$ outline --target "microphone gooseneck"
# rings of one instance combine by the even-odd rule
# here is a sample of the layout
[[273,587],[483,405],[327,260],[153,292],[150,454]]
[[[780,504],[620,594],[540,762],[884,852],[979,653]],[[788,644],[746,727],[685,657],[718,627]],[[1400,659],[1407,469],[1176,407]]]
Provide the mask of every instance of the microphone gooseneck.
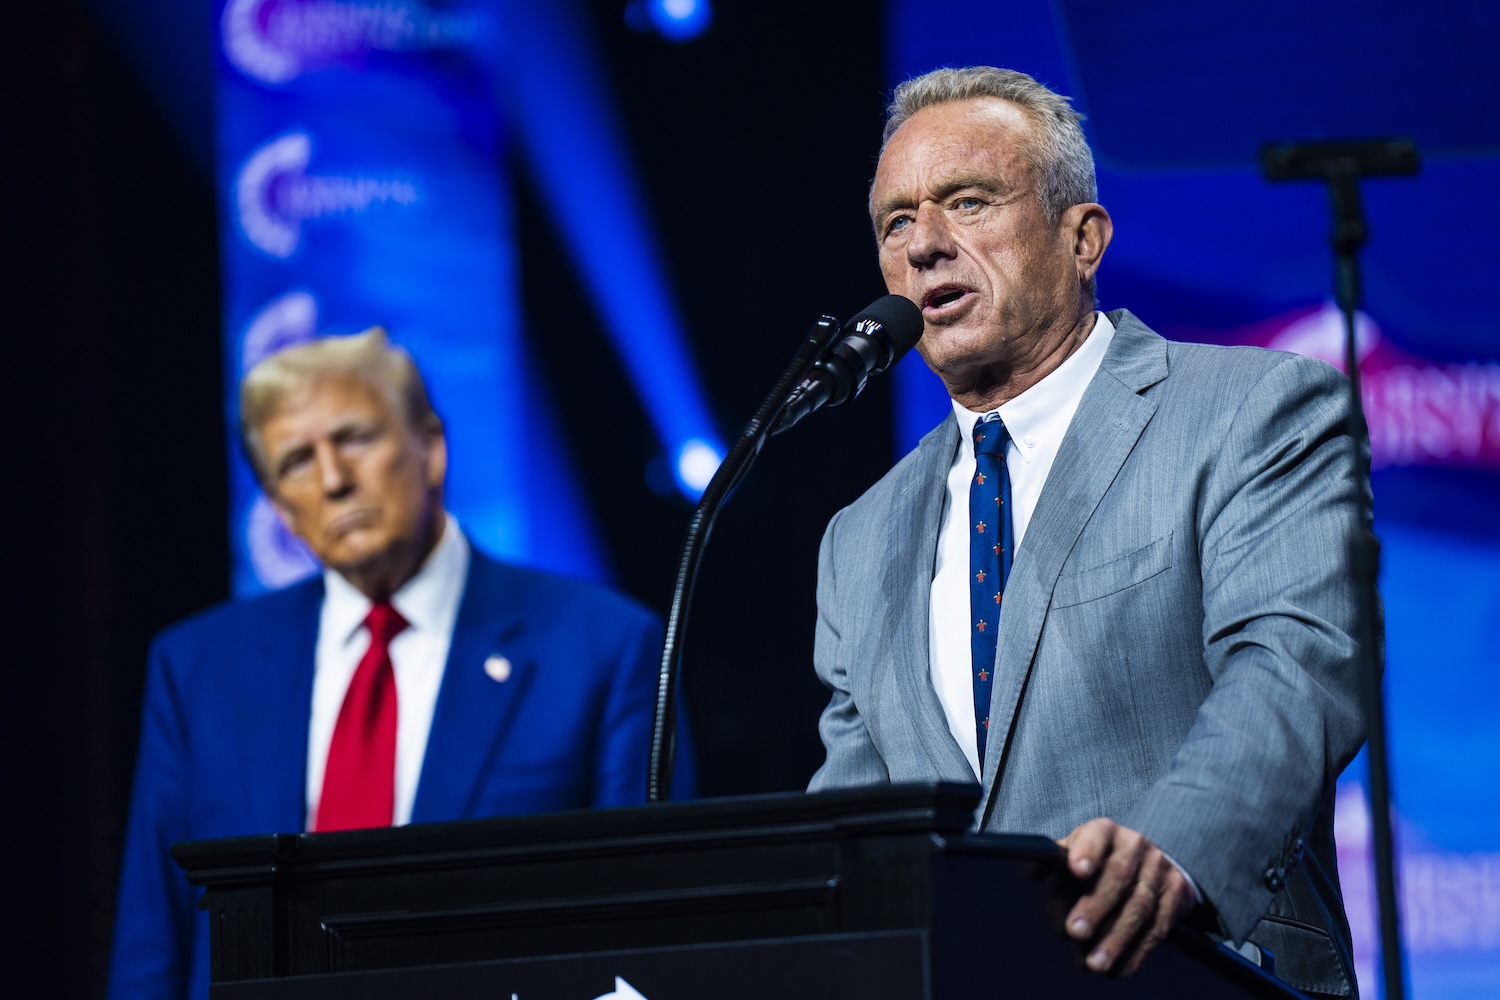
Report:
[[[843,327],[831,317],[820,317],[803,340],[793,360],[734,443],[705,490],[689,522],[681,554],[664,637],[650,747],[647,796],[652,803],[668,800],[675,753],[675,698],[692,595],[703,553],[719,510],[752,465],[770,434],[787,428],[821,406],[842,404],[858,395],[870,375],[885,371],[910,349],[920,337],[923,326],[920,310],[909,300],[889,294],[870,305]],[[799,412],[789,421],[786,413],[795,405]]]

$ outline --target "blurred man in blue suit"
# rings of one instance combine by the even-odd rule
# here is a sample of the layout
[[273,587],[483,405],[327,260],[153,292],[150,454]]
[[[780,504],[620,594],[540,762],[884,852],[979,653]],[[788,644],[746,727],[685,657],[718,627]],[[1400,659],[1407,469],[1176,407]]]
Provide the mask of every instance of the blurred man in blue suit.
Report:
[[442,502],[447,457],[444,431],[411,360],[378,330],[289,348],[254,367],[242,385],[242,427],[247,449],[268,495],[291,530],[306,542],[326,567],[321,576],[254,600],[217,606],[162,633],[152,650],[117,914],[110,988],[111,998],[207,997],[208,930],[191,888],[169,856],[173,842],[278,831],[340,829],[643,802],[660,626],[653,613],[598,587],[495,562],[471,546]]

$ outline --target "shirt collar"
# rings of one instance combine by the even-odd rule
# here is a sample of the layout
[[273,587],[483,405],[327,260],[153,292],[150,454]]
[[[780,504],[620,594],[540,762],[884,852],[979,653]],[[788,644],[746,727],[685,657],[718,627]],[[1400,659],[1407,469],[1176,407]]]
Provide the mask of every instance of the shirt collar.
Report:
[[[1103,312],[1096,312],[1094,326],[1081,346],[1060,365],[1034,385],[996,409],[984,412],[971,411],[953,400],[952,404],[961,434],[962,446],[969,457],[973,455],[973,430],[980,419],[998,413],[1013,441],[1022,441],[1028,438],[1060,441],[1083,394],[1102,361],[1115,332],[1113,324]],[[1032,448],[1017,448],[1024,461],[1030,462]],[[1065,413],[1069,419],[1058,422],[1052,418]]]
[[[469,546],[455,518],[445,512],[443,531],[438,543],[415,575],[392,596],[391,603],[414,631],[445,627],[443,623],[450,619],[466,577],[470,555]],[[369,612],[373,602],[336,571],[324,569],[325,594],[322,622],[343,645],[355,639]]]

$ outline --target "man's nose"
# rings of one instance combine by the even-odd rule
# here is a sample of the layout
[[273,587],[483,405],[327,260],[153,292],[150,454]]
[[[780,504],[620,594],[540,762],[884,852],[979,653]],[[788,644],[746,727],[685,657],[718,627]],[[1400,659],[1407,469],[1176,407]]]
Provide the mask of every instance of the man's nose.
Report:
[[941,258],[952,258],[955,253],[946,218],[939,207],[930,203],[919,206],[911,222],[911,231],[906,246],[908,261],[915,267],[924,267]]
[[326,496],[335,497],[347,492],[352,487],[352,478],[348,466],[336,447],[326,441],[317,447],[315,455],[321,487]]

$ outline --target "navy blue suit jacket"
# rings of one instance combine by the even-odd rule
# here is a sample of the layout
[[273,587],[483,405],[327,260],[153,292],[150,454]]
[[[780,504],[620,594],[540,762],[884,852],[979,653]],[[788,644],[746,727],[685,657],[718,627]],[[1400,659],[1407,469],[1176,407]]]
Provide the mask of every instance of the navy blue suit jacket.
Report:
[[[168,854],[174,841],[304,830],[306,765],[316,642],[323,588],[321,577],[263,597],[216,606],[161,633],[151,651],[133,794],[122,867],[109,992],[111,999],[207,997],[207,924],[193,889]],[[413,807],[413,823],[643,803],[661,631],[658,617],[628,599],[590,584],[499,563],[473,550]],[[503,683],[490,679],[483,664],[493,653],[509,658],[513,671]],[[676,787],[689,794],[691,761],[679,768]]]

